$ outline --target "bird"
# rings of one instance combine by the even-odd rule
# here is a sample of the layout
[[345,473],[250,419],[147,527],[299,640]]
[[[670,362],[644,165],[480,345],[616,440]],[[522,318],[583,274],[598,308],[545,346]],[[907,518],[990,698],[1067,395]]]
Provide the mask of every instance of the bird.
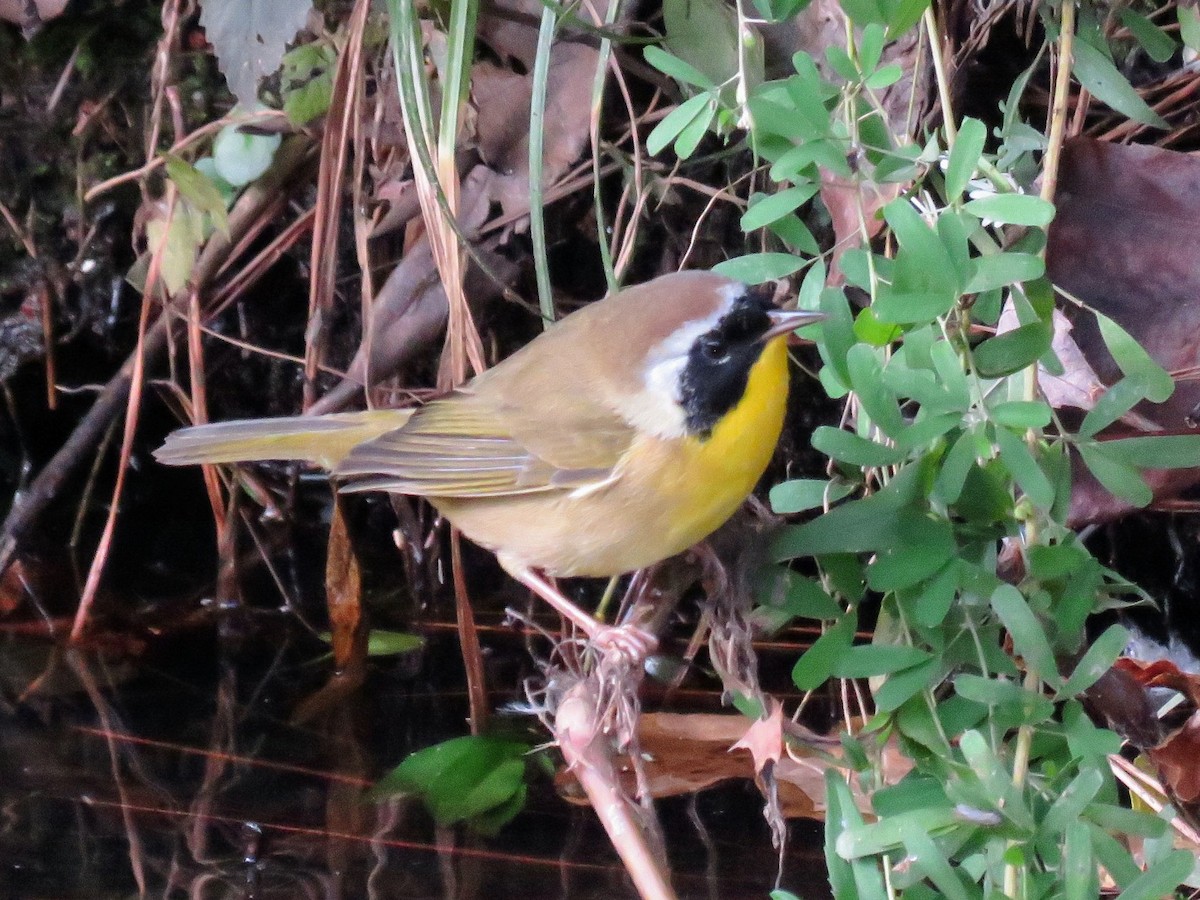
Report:
[[641,569],[691,548],[723,524],[752,492],[769,463],[782,430],[789,382],[786,336],[825,317],[816,311],[776,308],[769,292],[708,271],[681,271],[614,292],[567,315],[509,357],[449,393],[419,407],[203,424],[174,431],[154,454],[161,463],[176,465],[298,460],[328,469],[343,492],[384,491],[424,497],[470,540],[494,553],[503,568],[598,643],[638,657],[652,651],[654,638],[632,627],[603,625],[562,595],[554,577],[613,577]]

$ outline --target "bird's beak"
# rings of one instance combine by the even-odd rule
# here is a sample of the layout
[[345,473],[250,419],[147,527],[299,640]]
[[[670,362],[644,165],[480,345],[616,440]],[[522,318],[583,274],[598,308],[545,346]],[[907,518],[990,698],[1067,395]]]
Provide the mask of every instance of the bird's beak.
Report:
[[767,313],[771,321],[771,326],[761,338],[764,342],[779,336],[789,334],[799,328],[824,320],[827,316],[823,313],[805,310],[786,310],[776,309]]

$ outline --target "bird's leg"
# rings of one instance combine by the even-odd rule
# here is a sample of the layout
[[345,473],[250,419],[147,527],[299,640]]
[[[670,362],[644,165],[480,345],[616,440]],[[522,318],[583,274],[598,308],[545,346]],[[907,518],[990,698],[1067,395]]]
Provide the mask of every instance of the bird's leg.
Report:
[[588,636],[600,649],[614,650],[629,659],[632,664],[639,667],[657,648],[657,638],[649,632],[631,625],[611,626],[599,622],[570,601],[545,576],[526,566],[518,565],[501,559],[502,565],[517,580],[529,588]]

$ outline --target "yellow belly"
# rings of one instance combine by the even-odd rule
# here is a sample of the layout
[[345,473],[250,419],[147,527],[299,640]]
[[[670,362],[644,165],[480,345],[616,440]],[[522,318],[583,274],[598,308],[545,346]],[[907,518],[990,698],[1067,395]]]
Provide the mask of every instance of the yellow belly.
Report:
[[645,567],[691,547],[725,522],[754,488],[770,460],[781,431],[786,405],[788,372],[785,338],[771,340],[751,370],[744,397],[714,428],[707,440],[694,437],[672,440],[647,437],[637,440],[621,463],[611,484],[591,492],[546,493],[490,498],[462,499],[434,498],[433,502],[469,539],[496,552],[506,566],[526,566],[562,576],[612,576]]

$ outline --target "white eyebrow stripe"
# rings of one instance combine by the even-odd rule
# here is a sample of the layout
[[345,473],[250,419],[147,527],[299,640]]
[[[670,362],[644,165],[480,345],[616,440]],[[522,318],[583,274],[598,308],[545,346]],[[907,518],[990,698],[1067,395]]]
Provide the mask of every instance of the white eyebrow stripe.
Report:
[[699,337],[711,330],[730,312],[735,301],[744,295],[746,287],[734,281],[721,289],[722,299],[715,310],[707,316],[686,322],[650,350],[642,374],[643,389],[638,396],[623,404],[620,411],[629,423],[639,430],[663,438],[678,438],[687,435],[686,415],[681,405],[680,382],[691,348]]

